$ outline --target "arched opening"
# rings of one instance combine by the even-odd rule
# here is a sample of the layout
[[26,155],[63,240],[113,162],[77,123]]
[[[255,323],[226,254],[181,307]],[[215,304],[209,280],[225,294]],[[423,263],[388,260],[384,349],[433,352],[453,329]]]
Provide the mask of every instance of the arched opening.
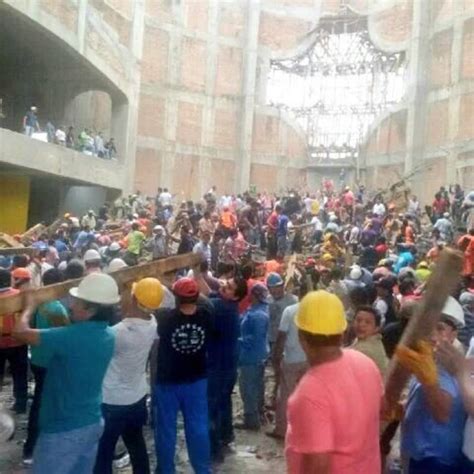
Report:
[[347,9],[338,17],[322,18],[318,26],[312,33],[313,42],[302,54],[292,58],[272,61],[267,86],[267,103],[285,110],[298,121],[306,133],[311,152],[311,162],[316,163],[329,160],[340,159],[350,162],[357,158],[359,145],[365,137],[371,125],[382,113],[401,100],[405,91],[404,76],[406,65],[404,52],[386,53],[378,49],[370,39],[366,17],[362,17]]

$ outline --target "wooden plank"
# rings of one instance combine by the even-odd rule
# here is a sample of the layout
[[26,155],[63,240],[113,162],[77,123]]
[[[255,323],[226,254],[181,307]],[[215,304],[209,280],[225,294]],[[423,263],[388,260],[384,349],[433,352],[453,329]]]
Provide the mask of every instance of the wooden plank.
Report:
[[18,247],[23,245],[7,233],[0,233],[0,247],[6,246],[7,248],[12,247]]
[[[197,254],[189,253],[151,262],[141,265],[131,267],[127,267],[110,274],[114,278],[121,289],[128,284],[145,277],[156,277],[164,280],[168,280],[170,275],[180,269],[188,267],[193,268],[200,264],[202,257]],[[82,279],[70,280],[57,284],[28,291],[34,292],[35,300],[39,303],[60,298],[66,296],[70,288],[77,286]],[[24,294],[19,294],[10,297],[0,298],[0,315],[22,311]]]
[[24,244],[29,244],[33,241],[41,234],[45,231],[46,228],[44,224],[39,223],[27,230],[26,232],[22,234],[21,238],[21,242]]
[[16,255],[25,254],[31,256],[38,252],[39,252],[39,250],[32,247],[11,247],[7,248],[0,248],[0,255],[7,256],[12,255]]
[[[427,283],[425,294],[416,312],[411,319],[404,332],[400,343],[414,348],[417,341],[429,337],[440,318],[441,312],[448,297],[456,287],[460,278],[463,261],[462,253],[446,248],[441,253],[434,271]],[[410,375],[399,363],[395,355],[391,361],[388,372],[385,391],[387,400],[391,406],[399,400],[401,393],[407,382]]]
[[62,222],[62,220],[61,219],[57,219],[45,229],[45,232],[48,236],[50,239],[56,233],[60,226]]

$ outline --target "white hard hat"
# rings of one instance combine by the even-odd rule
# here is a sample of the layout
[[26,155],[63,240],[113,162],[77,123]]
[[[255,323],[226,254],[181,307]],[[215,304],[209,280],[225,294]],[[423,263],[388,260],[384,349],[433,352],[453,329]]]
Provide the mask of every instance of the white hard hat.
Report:
[[58,266],[58,270],[61,271],[65,271],[67,267],[67,261],[64,260],[60,262]]
[[116,258],[111,260],[107,269],[107,273],[110,273],[116,271],[125,267],[127,267],[127,265],[123,260],[119,258]]
[[332,223],[333,222],[337,220],[337,216],[333,214],[329,215],[329,219]]
[[120,297],[117,284],[111,276],[101,273],[91,273],[82,280],[78,287],[71,288],[69,291],[70,295],[74,297],[85,301],[102,305],[112,305],[116,304],[120,301]]
[[353,280],[359,280],[362,276],[362,272],[361,268],[357,265],[354,265],[351,269],[349,276],[350,279]]
[[117,242],[112,242],[109,247],[109,250],[113,252],[119,251],[121,248],[120,244]]
[[462,307],[458,301],[454,298],[452,296],[448,296],[442,311],[443,315],[448,317],[453,320],[453,321],[458,328],[463,328],[465,325],[464,312]]
[[449,218],[450,215],[449,212],[445,212],[443,215],[444,218]]
[[164,231],[164,227],[160,225],[156,225],[155,227],[154,225],[153,231]]
[[90,249],[86,251],[83,258],[84,262],[89,262],[98,260],[99,262],[101,259],[101,257],[98,251],[93,249]]

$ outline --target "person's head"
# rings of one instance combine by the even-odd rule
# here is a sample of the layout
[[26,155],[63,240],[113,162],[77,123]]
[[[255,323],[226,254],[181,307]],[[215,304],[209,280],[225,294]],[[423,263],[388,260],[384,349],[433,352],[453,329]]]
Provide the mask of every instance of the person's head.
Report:
[[160,225],[155,225],[153,229],[153,233],[158,236],[162,236],[164,233],[164,227]]
[[29,259],[27,255],[23,254],[19,255],[17,255],[13,256],[12,263],[12,269],[19,268],[23,268],[27,267],[29,263]]
[[134,231],[138,231],[140,227],[139,223],[137,222],[133,222],[131,226],[131,229]]
[[132,301],[136,309],[144,313],[149,313],[159,308],[163,300],[165,292],[159,280],[155,278],[147,277],[135,282],[132,287]]
[[0,292],[8,289],[11,288],[12,280],[11,272],[9,270],[2,268],[0,268]]
[[299,338],[302,346],[311,364],[325,362],[325,355],[328,355],[328,349],[332,352],[339,350],[342,344],[342,336],[347,327],[347,324],[342,303],[337,296],[322,290],[309,292],[300,302],[295,320],[296,325],[299,331]]
[[277,300],[283,298],[285,290],[284,289],[284,281],[280,274],[275,272],[271,272],[267,277],[266,281],[266,285],[272,297]]
[[257,283],[252,286],[252,287],[250,291],[251,300],[251,304],[254,305],[260,304],[269,302],[268,301],[268,290],[266,286],[262,283]]
[[399,281],[399,286],[398,284],[399,292],[402,296],[408,296],[414,293],[414,292],[416,288],[416,282],[411,276],[407,275]]
[[113,306],[119,303],[120,297],[117,284],[111,276],[100,273],[92,273],[84,278],[77,287],[73,287],[69,291],[71,298],[70,304],[71,318],[75,321],[96,321],[109,322],[113,314]]
[[201,239],[205,244],[209,244],[209,243],[211,240],[211,233],[208,231],[203,231],[201,234]]
[[381,321],[381,317],[377,310],[371,306],[367,305],[366,306],[362,306],[356,309],[354,320],[354,329],[356,336],[359,340],[364,340],[371,336],[377,334],[380,330]]
[[93,249],[88,249],[85,253],[83,258],[85,266],[87,269],[92,268],[96,268],[101,266],[101,257],[98,251]]
[[240,301],[246,296],[247,292],[247,283],[245,279],[241,278],[232,278],[224,280],[219,290],[219,294],[223,299],[231,301]]
[[435,195],[435,199],[438,200],[442,199],[441,198],[441,193],[439,192],[438,191]]
[[59,270],[55,268],[52,268],[48,270],[43,274],[42,279],[43,286],[48,286],[54,284],[59,283],[63,281],[63,276],[60,270]]
[[275,211],[277,214],[281,214],[283,211],[283,210],[282,206],[278,205],[275,206]]
[[80,260],[76,259],[71,259],[68,263],[64,272],[64,279],[67,280],[81,278],[84,276],[85,270],[84,264]]
[[12,278],[13,287],[20,290],[24,290],[30,287],[31,280],[32,276],[30,270],[26,268],[21,267],[13,270],[11,274]]
[[177,307],[185,305],[195,305],[199,296],[199,287],[194,279],[185,277],[178,280],[173,284],[172,291],[175,296],[176,302]]
[[382,298],[384,298],[392,294],[392,290],[394,285],[394,281],[390,277],[386,277],[378,280],[375,284],[377,295],[378,296]]
[[355,287],[349,291],[349,299],[351,304],[353,308],[358,308],[356,307],[367,305],[369,302],[369,297],[366,290],[362,287]]

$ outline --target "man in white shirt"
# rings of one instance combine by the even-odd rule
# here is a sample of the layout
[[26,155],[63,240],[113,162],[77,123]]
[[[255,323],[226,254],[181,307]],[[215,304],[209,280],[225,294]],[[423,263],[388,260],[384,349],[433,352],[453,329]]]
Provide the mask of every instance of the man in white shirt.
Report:
[[158,199],[160,203],[163,207],[170,205],[172,200],[172,196],[169,192],[167,188],[164,188],[163,192],[160,194]]
[[373,207],[373,214],[375,214],[379,216],[384,216],[386,212],[386,210],[385,206],[379,197],[378,200],[377,198]]
[[286,433],[287,423],[286,412],[288,400],[299,381],[306,371],[308,366],[305,354],[300,344],[295,319],[299,304],[297,303],[285,308],[281,318],[273,355],[275,366],[280,366],[279,381],[279,385],[276,403],[276,414],[275,427],[274,431],[268,432],[267,435],[278,439],[283,439]]
[[150,474],[149,459],[142,430],[147,420],[146,398],[149,391],[146,375],[146,365],[152,345],[157,338],[157,321],[151,313],[161,305],[165,292],[159,281],[154,278],[145,278],[133,284],[130,309],[126,317],[119,323],[113,327],[115,334],[115,343],[114,354],[103,381],[103,403],[102,408],[105,425],[103,434],[100,440],[94,474],[112,474],[112,468],[115,446],[121,435],[130,455],[133,472]]
[[56,130],[55,134],[56,142],[61,145],[65,146],[66,142],[66,134],[62,126],[61,126]]

